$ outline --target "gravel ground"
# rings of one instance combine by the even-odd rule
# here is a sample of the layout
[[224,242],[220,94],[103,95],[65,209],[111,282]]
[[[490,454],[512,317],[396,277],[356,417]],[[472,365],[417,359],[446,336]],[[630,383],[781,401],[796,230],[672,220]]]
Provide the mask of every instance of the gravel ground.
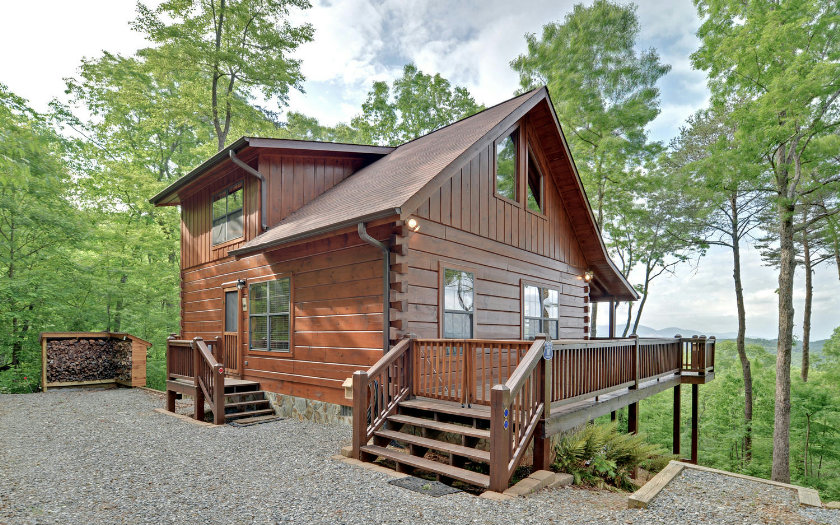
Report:
[[[106,524],[121,523],[325,523],[336,524],[451,523],[559,523],[648,524],[837,523],[837,512],[810,516],[821,521],[809,521],[796,509],[790,493],[730,478],[703,479],[704,473],[687,472],[672,483],[649,510],[626,510],[626,495],[573,488],[543,491],[528,498],[500,502],[488,501],[463,493],[434,498],[387,484],[391,477],[330,459],[350,438],[350,428],[287,420],[247,427],[201,427],[152,411],[163,406],[163,398],[138,389],[57,391],[26,395],[0,395],[0,523],[19,524],[66,523]],[[732,505],[723,507],[720,490],[726,492]]]

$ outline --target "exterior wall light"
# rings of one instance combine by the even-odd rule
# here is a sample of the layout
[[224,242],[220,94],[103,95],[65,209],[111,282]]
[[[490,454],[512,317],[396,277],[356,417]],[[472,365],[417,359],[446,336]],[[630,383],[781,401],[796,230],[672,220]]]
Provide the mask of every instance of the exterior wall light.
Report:
[[238,290],[240,290],[244,289],[246,285],[246,280],[244,279],[239,279],[238,281],[237,279],[236,286]]
[[411,230],[416,231],[417,231],[418,227],[418,223],[416,219],[412,218],[411,218],[407,221],[407,225]]
[[588,283],[591,282],[594,277],[594,272],[590,271],[592,270],[587,270],[583,275],[583,280]]

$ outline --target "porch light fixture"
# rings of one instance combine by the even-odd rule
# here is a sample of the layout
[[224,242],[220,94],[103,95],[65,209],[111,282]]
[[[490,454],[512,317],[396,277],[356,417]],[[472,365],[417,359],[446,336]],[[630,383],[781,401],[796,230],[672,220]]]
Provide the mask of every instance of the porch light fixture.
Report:
[[246,285],[246,280],[244,279],[239,279],[238,281],[237,279],[236,286],[238,290],[240,290],[244,289]]
[[594,277],[594,272],[590,271],[592,270],[587,270],[583,275],[583,280],[588,283],[591,282]]
[[411,230],[416,231],[417,231],[418,227],[418,223],[416,219],[412,218],[411,218],[407,221],[407,225]]

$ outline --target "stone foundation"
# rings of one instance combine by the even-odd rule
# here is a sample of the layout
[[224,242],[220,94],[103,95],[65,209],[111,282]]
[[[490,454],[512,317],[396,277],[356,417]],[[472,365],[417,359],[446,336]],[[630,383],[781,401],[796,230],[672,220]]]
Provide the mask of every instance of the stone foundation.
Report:
[[279,416],[301,420],[308,420],[320,423],[352,425],[351,409],[340,405],[288,395],[269,392],[265,392],[267,398]]

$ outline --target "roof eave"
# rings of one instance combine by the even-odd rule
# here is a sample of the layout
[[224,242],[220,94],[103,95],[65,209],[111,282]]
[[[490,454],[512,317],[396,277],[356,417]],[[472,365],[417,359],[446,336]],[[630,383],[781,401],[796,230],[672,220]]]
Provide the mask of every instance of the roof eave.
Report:
[[278,239],[266,243],[245,247],[230,251],[229,253],[237,257],[259,251],[265,251],[273,249],[289,243],[327,233],[356,225],[361,222],[367,222],[393,216],[398,219],[401,212],[400,208],[387,208],[387,209],[335,223]]

